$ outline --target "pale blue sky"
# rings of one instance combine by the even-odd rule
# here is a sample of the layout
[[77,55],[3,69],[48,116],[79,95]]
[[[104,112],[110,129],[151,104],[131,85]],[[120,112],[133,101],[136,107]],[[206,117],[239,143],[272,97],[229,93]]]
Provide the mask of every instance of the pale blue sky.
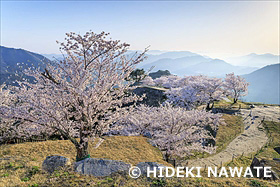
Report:
[[40,53],[58,53],[58,46],[55,41],[57,40],[62,41],[66,32],[75,32],[83,34],[87,31],[102,32],[100,31],[110,32],[112,37],[131,44],[131,49],[143,49],[149,45],[151,49],[166,50],[187,50],[215,57],[231,56],[252,53],[268,53],[279,54],[279,1],[249,1],[245,2],[235,1],[201,1],[197,2],[193,1],[179,1],[175,2],[161,1],[107,1],[107,2],[95,1],[1,1],[1,45],[9,47],[21,48]]

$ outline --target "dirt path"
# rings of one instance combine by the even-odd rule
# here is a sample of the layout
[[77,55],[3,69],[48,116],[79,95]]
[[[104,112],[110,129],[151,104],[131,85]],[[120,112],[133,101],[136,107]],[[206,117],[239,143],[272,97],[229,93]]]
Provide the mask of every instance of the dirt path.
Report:
[[226,149],[219,153],[210,157],[193,160],[188,160],[188,167],[208,167],[219,166],[223,163],[229,162],[233,156],[239,156],[243,154],[248,156],[250,153],[258,151],[266,142],[268,138],[267,137],[264,131],[260,131],[258,127],[262,127],[261,122],[265,116],[265,120],[271,121],[275,121],[280,122],[280,106],[273,106],[265,107],[261,106],[257,106],[251,110],[241,109],[240,114],[243,118],[244,122],[244,126],[245,128],[243,133],[235,138],[227,147]]

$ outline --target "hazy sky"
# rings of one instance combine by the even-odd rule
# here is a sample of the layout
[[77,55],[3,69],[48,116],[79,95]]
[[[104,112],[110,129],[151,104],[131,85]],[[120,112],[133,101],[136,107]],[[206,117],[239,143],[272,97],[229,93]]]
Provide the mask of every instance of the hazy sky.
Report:
[[137,49],[141,50],[150,45],[150,49],[167,50],[186,50],[219,58],[224,57],[240,55],[251,53],[268,53],[279,54],[279,1],[248,1],[244,2],[236,1],[179,1],[175,2],[161,1],[109,1],[105,2],[97,1],[61,1],[57,2],[51,1],[1,1],[1,45],[9,47],[20,48],[40,53],[58,53],[58,46],[55,41],[57,40],[62,41],[65,33],[71,31],[83,34],[87,31],[102,32],[100,31],[110,32],[113,39],[118,39],[131,44],[131,49]]

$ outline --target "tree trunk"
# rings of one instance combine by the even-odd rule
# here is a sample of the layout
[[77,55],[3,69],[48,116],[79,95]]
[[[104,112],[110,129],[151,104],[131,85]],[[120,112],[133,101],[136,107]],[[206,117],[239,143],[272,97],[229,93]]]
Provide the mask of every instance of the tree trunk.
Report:
[[[208,102],[206,107],[206,111],[210,111],[214,106],[214,102]],[[209,105],[212,103],[212,106]]]
[[234,98],[234,104],[237,103],[238,99],[236,98]]
[[210,109],[210,103],[208,102],[206,107],[206,111],[209,111]]
[[78,146],[78,147],[76,146],[77,155],[76,156],[76,161],[79,161],[89,157],[88,148],[88,142],[83,142],[83,146],[82,147]]
[[166,150],[165,157],[166,162],[168,162],[169,164],[170,156],[167,152]]

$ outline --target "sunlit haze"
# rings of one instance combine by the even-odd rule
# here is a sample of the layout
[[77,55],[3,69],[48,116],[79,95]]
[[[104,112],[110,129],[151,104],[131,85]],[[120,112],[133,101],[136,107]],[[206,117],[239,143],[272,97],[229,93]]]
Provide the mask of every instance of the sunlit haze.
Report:
[[155,1],[142,1],[138,2],[126,1],[109,2],[87,1],[80,2],[70,1],[39,1],[35,2],[27,1],[1,1],[1,45],[9,47],[20,48],[39,53],[58,53],[58,46],[55,41],[58,40],[63,41],[65,32],[75,32],[83,34],[87,31],[102,32],[100,31],[110,32],[113,39],[117,39],[131,44],[131,49],[136,50],[141,50],[150,45],[150,49],[173,51],[190,51],[209,56],[219,58],[257,53],[261,54],[266,53],[279,54],[279,1],[261,2],[257,1],[235,2],[231,1],[225,2],[221,2],[215,1],[211,2],[199,1],[201,2],[181,1],[177,2]]

